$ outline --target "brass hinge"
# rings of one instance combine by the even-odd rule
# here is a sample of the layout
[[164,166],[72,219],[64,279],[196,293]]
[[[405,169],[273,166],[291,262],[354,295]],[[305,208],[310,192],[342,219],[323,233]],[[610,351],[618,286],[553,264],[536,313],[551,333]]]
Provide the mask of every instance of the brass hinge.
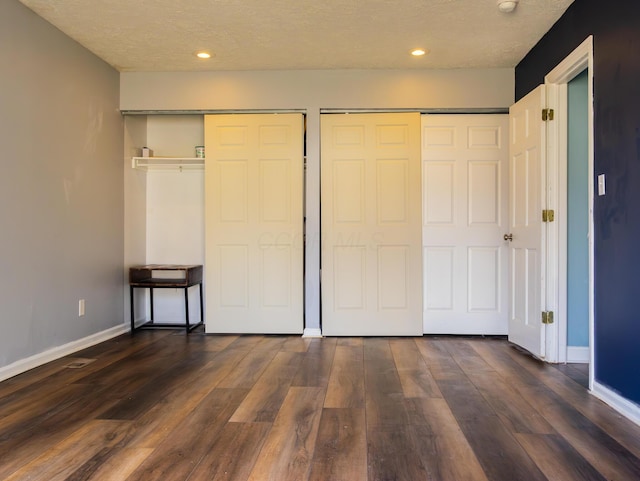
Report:
[[552,311],[546,311],[542,312],[542,323],[545,324],[553,324],[554,322],[554,312]]
[[554,210],[543,210],[542,213],[542,221],[545,222],[553,222],[555,219],[555,214]]
[[544,108],[546,109],[542,109],[542,120],[545,121],[553,121],[554,119],[554,110],[552,109]]

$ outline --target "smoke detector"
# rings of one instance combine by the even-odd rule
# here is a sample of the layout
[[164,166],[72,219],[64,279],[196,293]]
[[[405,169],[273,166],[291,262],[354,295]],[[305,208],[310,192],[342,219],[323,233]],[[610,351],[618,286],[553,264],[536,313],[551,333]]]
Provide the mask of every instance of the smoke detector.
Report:
[[499,10],[504,13],[509,13],[514,11],[517,6],[519,0],[497,0],[497,5]]

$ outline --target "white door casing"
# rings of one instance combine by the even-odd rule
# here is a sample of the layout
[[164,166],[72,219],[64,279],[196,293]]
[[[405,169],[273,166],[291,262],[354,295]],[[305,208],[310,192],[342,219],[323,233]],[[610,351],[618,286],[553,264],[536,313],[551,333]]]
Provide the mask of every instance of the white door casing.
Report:
[[322,271],[322,329],[324,335],[422,335],[421,192],[420,157],[420,115],[416,113],[374,113],[370,114],[323,114],[321,119]]
[[281,114],[222,114],[205,116],[205,243],[206,333],[303,333],[303,118],[301,113]]
[[507,115],[492,115],[428,114],[422,116],[423,202],[424,316],[424,332],[430,334],[508,334],[508,246],[503,237],[508,225],[508,172],[509,120]]
[[542,111],[546,102],[545,86],[541,85],[515,104],[510,108],[509,217],[509,234],[513,239],[509,246],[510,256],[510,287],[509,340],[527,350],[539,358],[545,359],[545,330],[541,318],[545,305],[545,282],[546,260],[545,232],[542,221],[542,212],[545,196],[546,185],[545,136],[546,126],[542,119]]

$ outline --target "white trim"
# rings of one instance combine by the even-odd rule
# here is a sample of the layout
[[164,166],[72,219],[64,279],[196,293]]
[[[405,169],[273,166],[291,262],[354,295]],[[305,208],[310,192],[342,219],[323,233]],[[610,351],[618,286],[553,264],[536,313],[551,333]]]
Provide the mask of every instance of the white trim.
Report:
[[548,195],[549,208],[554,208],[559,212],[556,216],[556,225],[551,228],[554,238],[549,244],[550,250],[554,250],[553,260],[554,264],[548,272],[550,278],[558,275],[549,282],[554,282],[553,288],[548,291],[548,307],[556,312],[556,323],[547,327],[548,350],[551,354],[547,360],[554,362],[567,362],[569,353],[567,342],[567,318],[566,265],[562,261],[566,259],[567,226],[566,221],[566,195],[567,176],[566,172],[567,158],[567,89],[566,84],[584,70],[588,69],[588,143],[589,235],[589,352],[588,359],[592,360],[589,372],[589,386],[593,387],[595,367],[593,331],[594,321],[594,268],[593,221],[594,141],[593,118],[593,38],[591,35],[545,77],[545,82],[549,89],[548,106],[556,111],[556,120],[549,125],[548,159],[554,162],[554,173],[550,180]]
[[305,338],[319,338],[323,337],[321,331],[321,329],[317,328],[305,328],[302,337]]
[[592,388],[592,393],[597,397],[612,407],[621,414],[638,425],[640,425],[640,406],[619,395],[619,394],[607,387],[594,381]]
[[566,363],[590,363],[590,349],[587,345],[586,347],[568,346],[566,350]]
[[122,324],[75,341],[48,350],[0,368],[0,382],[47,363],[81,350],[113,338],[130,331],[130,326]]

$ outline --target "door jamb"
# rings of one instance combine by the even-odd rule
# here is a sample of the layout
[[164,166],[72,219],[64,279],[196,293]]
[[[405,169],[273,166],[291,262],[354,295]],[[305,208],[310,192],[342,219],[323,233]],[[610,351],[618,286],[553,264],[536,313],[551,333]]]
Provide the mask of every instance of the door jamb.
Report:
[[556,121],[549,124],[547,135],[547,152],[548,172],[547,205],[555,206],[559,212],[556,223],[548,225],[548,274],[548,303],[557,310],[557,323],[547,326],[547,344],[548,362],[567,362],[567,271],[566,267],[567,249],[567,202],[566,198],[567,182],[567,111],[568,107],[567,90],[567,83],[587,68],[588,74],[588,193],[589,210],[588,231],[589,271],[589,353],[590,357],[589,376],[589,388],[592,389],[594,376],[594,255],[593,232],[594,168],[594,129],[593,94],[593,36],[590,36],[550,72],[544,77],[547,88],[547,107],[556,110]]

